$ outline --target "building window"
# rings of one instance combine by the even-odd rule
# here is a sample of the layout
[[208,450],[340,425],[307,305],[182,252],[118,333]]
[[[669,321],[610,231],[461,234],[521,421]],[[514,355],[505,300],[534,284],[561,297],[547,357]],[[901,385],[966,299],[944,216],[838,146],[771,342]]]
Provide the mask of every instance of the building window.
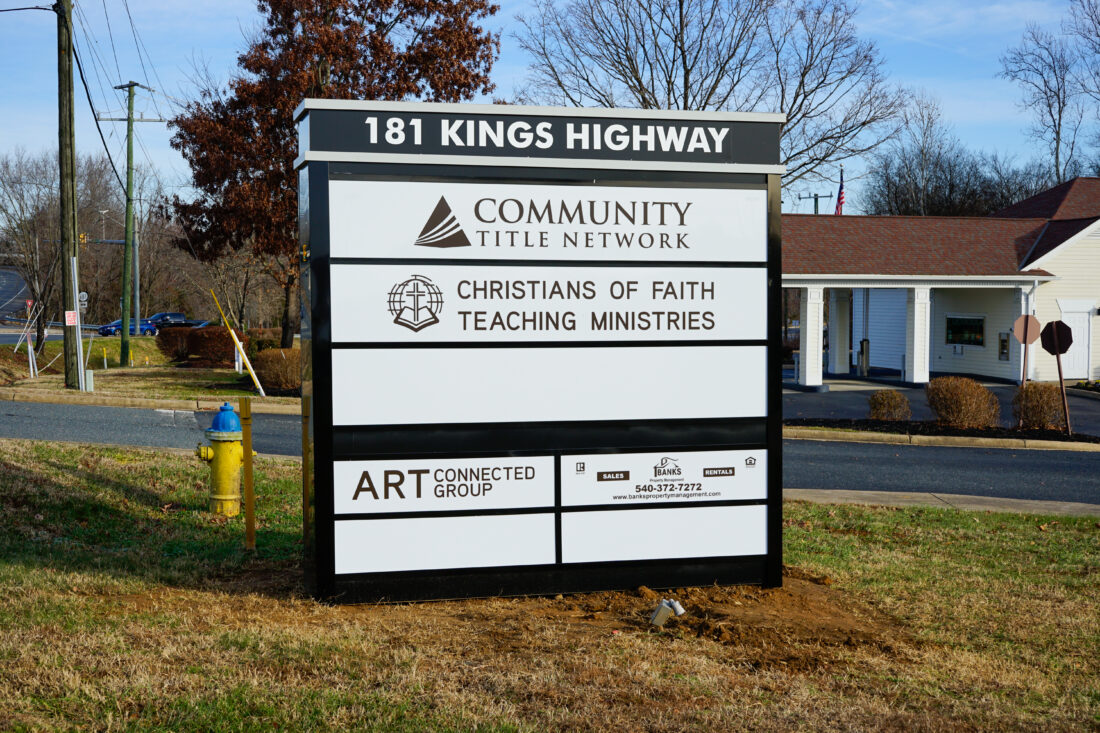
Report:
[[984,317],[958,316],[946,316],[946,344],[951,344],[975,346],[984,346]]

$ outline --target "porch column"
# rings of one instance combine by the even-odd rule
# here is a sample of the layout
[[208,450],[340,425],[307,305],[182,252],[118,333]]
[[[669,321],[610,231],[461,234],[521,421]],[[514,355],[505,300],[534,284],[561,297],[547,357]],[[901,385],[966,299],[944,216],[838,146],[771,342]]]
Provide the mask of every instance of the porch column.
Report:
[[823,313],[823,287],[805,287],[800,289],[800,350],[798,384],[811,387],[822,385]]
[[849,336],[851,320],[849,297],[849,290],[829,289],[829,317],[828,328],[829,358],[828,371],[832,374],[847,376],[850,370],[850,351]]
[[[1035,315],[1035,305],[1033,295],[1034,287],[1016,287],[1016,294],[1018,305],[1018,316],[1027,315]],[[1021,382],[1023,375],[1022,363],[1024,351],[1023,346],[1012,336],[1009,340],[1010,348],[1010,357],[1015,368],[1017,384]],[[1042,348],[1037,340],[1028,348],[1027,379],[1035,379],[1037,355]]]
[[905,381],[917,383],[925,383],[929,382],[930,342],[930,288],[929,287],[907,289],[906,351],[905,356]]

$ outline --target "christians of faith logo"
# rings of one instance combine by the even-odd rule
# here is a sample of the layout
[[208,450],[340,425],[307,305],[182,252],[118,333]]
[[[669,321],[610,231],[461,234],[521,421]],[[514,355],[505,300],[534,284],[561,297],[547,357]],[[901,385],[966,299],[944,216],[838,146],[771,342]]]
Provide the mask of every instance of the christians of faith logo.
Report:
[[444,197],[441,197],[419,236],[415,241],[414,245],[440,248],[467,247],[472,246]]
[[394,323],[405,327],[415,332],[439,322],[438,316],[442,308],[443,300],[441,291],[429,278],[414,274],[411,278],[393,286],[389,292],[388,307],[390,314],[394,316]]

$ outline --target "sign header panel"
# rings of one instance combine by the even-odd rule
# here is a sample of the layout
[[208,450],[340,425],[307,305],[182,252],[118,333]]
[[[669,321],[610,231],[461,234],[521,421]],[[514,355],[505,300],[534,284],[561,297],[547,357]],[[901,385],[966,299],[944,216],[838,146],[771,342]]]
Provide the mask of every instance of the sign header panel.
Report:
[[645,116],[627,116],[616,110],[604,110],[602,116],[580,115],[576,111],[560,110],[558,114],[524,114],[521,107],[506,111],[468,112],[460,105],[424,105],[411,109],[377,107],[332,109],[322,108],[311,109],[308,100],[305,106],[306,118],[299,123],[299,135],[308,141],[308,151],[342,154],[416,155],[429,159],[453,156],[482,156],[490,158],[524,157],[536,160],[622,161],[644,165],[647,161],[706,164],[778,165],[780,126],[777,121],[738,120],[734,115],[702,115],[650,112]]

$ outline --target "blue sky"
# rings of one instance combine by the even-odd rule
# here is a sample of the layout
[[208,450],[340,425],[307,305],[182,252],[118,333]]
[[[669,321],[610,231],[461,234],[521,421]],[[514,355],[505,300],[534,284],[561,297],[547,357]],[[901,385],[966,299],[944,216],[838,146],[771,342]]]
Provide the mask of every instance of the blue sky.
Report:
[[[1026,137],[1028,118],[1017,106],[1018,92],[1009,82],[996,78],[999,54],[1020,40],[1026,22],[1035,21],[1054,31],[1067,9],[1067,0],[865,0],[856,16],[861,35],[878,43],[893,82],[925,91],[941,100],[945,117],[965,144],[974,149],[1017,156],[1019,163],[1031,156],[1036,144]],[[124,116],[124,96],[110,87],[132,78],[180,100],[192,96],[195,65],[205,65],[223,80],[232,72],[247,35],[259,26],[254,0],[129,0],[129,7],[121,0],[77,0],[76,37],[97,109],[108,116]],[[28,11],[0,14],[0,151],[20,146],[35,152],[56,147],[56,20],[51,12]],[[502,33],[502,51],[493,73],[498,96],[507,98],[524,77],[527,60],[511,36],[517,26],[515,16],[529,8],[523,0],[505,0],[491,26]],[[136,124],[140,144],[135,155],[139,163],[156,167],[166,185],[181,186],[186,183],[186,164],[168,145],[169,135],[163,123]],[[102,149],[79,79],[77,83],[77,147],[84,153]],[[136,110],[147,117],[170,116],[173,104],[167,96],[139,94]],[[121,166],[125,160],[125,124],[107,122],[103,125],[114,160]],[[823,184],[790,192],[785,211],[812,211],[812,201],[797,202],[793,195],[810,192],[835,193],[835,187]],[[848,167],[847,201],[858,206],[859,166]],[[26,0],[0,0],[0,8],[27,5]],[[139,55],[133,29],[145,47]]]

